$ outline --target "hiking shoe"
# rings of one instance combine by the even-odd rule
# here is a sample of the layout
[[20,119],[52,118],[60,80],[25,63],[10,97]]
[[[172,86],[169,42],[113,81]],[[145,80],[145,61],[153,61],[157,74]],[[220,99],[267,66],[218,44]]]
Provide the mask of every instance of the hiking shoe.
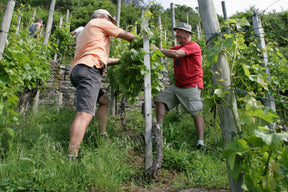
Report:
[[100,139],[101,139],[105,141],[107,140],[108,135],[105,131],[105,133],[100,133]]
[[196,147],[197,150],[204,152],[206,152],[206,147],[204,145],[198,144]]
[[78,156],[74,156],[68,155],[67,158],[66,162],[67,161],[71,162],[75,161],[79,163],[79,157]]

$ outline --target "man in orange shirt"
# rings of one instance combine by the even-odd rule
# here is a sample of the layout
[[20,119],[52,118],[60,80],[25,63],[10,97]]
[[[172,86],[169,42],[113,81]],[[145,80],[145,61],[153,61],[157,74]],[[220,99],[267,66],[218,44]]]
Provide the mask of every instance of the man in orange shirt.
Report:
[[[87,127],[91,121],[95,114],[97,98],[101,87],[101,77],[105,72],[107,65],[117,64],[120,59],[116,58],[109,58],[110,46],[110,36],[126,40],[130,42],[135,36],[135,35],[116,26],[116,21],[111,16],[107,10],[99,9],[92,13],[91,19],[87,24],[76,40],[76,49],[74,59],[70,71],[70,76],[71,82],[76,89],[77,112],[70,130],[70,141],[68,151],[68,157],[78,157],[78,152]],[[107,108],[103,108],[99,107],[97,111],[97,117],[107,117]]]

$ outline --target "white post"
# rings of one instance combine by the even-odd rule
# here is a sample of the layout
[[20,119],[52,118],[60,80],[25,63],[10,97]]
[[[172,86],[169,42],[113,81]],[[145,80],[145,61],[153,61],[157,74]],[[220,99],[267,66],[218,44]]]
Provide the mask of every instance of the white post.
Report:
[[117,0],[117,18],[116,16],[117,23],[118,28],[120,26],[120,22],[121,8],[121,0]]
[[31,21],[30,25],[31,24],[34,22],[34,21],[36,14],[37,9],[35,8],[34,7],[33,15]]
[[[144,35],[143,42],[143,48],[146,53],[144,56],[144,64],[148,70],[149,72],[144,77],[144,88],[145,116],[145,144],[146,148],[145,163],[145,169],[147,172],[150,168],[151,170],[153,160],[152,151],[152,114],[151,93],[151,83],[150,62],[150,55],[149,53],[150,49],[149,42],[149,38]],[[143,24],[144,28],[148,28],[148,19],[144,19]]]
[[227,19],[227,13],[226,8],[225,1],[223,1],[221,2],[222,6],[222,10],[225,22]]
[[6,45],[8,33],[9,31],[12,18],[15,4],[15,0],[8,0],[7,3],[5,10],[4,16],[2,22],[0,36],[0,60],[2,59],[2,55],[4,52],[5,47]]
[[[63,16],[62,17],[61,15],[60,20],[59,26],[61,29],[63,21]],[[55,53],[54,58],[54,65],[57,61],[57,59],[58,55],[59,54]],[[59,45],[59,39],[57,39],[57,45]]]
[[44,35],[43,43],[44,45],[48,45],[48,43],[52,27],[53,20],[53,16],[56,2],[56,0],[51,0],[51,2],[49,12],[47,24],[45,32],[45,37]]
[[[158,18],[158,22],[160,34],[159,48],[162,49],[162,28],[161,17],[159,14]],[[163,63],[163,57],[161,57],[160,60],[161,63]]]
[[196,26],[197,35],[198,39],[201,39],[202,35],[201,37],[201,23],[199,22]]
[[[71,10],[67,9],[66,14],[66,23],[70,22],[69,21],[69,17],[70,11]],[[70,32],[70,25],[68,25],[69,30]]]
[[71,10],[67,9],[66,14],[66,23],[70,21],[69,20],[70,11]]
[[19,14],[18,17],[17,24],[16,31],[19,31],[21,23],[21,14]]
[[[221,122],[221,128],[223,132],[227,142],[231,142],[233,135],[238,133],[241,129],[239,122],[239,117],[237,107],[236,99],[232,88],[231,90],[230,69],[225,52],[221,52],[218,56],[218,61],[211,67],[213,72],[213,84],[219,84],[228,91],[224,98],[219,101],[219,115]],[[219,23],[214,5],[212,0],[198,0],[199,10],[205,35],[206,43],[208,48],[213,48],[213,41],[211,41],[215,34],[221,32]],[[228,173],[229,179],[231,192],[242,192],[243,176],[241,173],[236,181]],[[229,166],[228,161],[226,161],[227,167]]]
[[[252,20],[254,28],[254,31],[256,35],[257,41],[257,45],[262,51],[263,49],[262,58],[263,56],[265,70],[268,75],[268,79],[271,80],[271,76],[269,67],[268,66],[268,58],[265,41],[264,36],[264,30],[263,30],[260,16],[258,14],[254,13],[252,16]],[[265,106],[269,107],[270,108],[274,111],[276,111],[276,106],[274,101],[274,97],[267,92],[265,94],[265,98],[268,100],[265,100]],[[273,124],[269,123],[269,128],[273,130],[276,125],[276,123]]]
[[174,7],[174,3],[172,3],[170,4],[171,12],[171,22],[172,30],[171,28],[172,32],[172,42],[173,46],[176,45],[175,35],[175,31],[173,29],[175,26],[175,14]]

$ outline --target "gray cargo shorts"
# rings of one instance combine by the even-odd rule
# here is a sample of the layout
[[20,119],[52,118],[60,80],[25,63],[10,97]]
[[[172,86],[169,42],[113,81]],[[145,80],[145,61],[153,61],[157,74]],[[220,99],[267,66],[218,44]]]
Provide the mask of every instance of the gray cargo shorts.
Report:
[[99,93],[101,86],[101,76],[99,71],[95,66],[93,67],[92,68],[83,64],[78,64],[73,68],[71,73],[70,75],[70,79],[72,84],[76,89],[76,96],[77,112],[86,112],[91,114],[95,117],[96,104]]
[[194,87],[182,88],[176,87],[174,83],[172,85],[161,92],[153,99],[154,103],[161,102],[165,104],[168,111],[172,109],[178,105],[179,104],[181,104],[187,112],[192,114],[194,116],[200,115],[203,109],[203,102],[201,96],[201,89],[198,88],[198,86]]

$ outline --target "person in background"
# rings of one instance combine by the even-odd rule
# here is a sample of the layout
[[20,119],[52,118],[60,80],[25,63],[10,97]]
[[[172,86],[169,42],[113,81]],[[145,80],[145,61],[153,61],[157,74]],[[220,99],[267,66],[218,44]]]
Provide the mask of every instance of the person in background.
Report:
[[[179,45],[174,46],[169,49],[164,49],[160,50],[166,57],[174,58],[174,75],[175,81],[172,85],[165,89],[161,92],[153,99],[156,104],[156,117],[157,121],[156,128],[161,129],[162,127],[166,111],[170,110],[179,104],[183,106],[186,111],[192,114],[196,131],[198,136],[198,142],[196,148],[200,150],[205,150],[204,145],[204,120],[200,112],[203,110],[203,103],[201,97],[201,89],[203,89],[203,76],[201,50],[200,46],[195,42],[191,41],[192,27],[188,23],[179,22],[177,26],[172,29],[176,32],[175,36]],[[154,45],[150,48],[156,49],[160,49]]]
[[[105,72],[107,65],[111,65],[118,64],[120,59],[116,58],[109,58],[110,46],[110,37],[120,38],[130,42],[135,36],[135,35],[116,26],[117,22],[106,9],[99,9],[94,11],[89,22],[87,24],[76,40],[76,47],[74,59],[70,71],[70,76],[71,82],[76,89],[76,94],[77,110],[76,115],[70,129],[70,138],[68,150],[68,158],[78,158],[78,153],[87,127],[91,121],[95,114],[97,98],[98,98],[101,86],[101,77]],[[97,117],[107,117],[107,111],[100,106],[97,111]],[[98,99],[100,100],[103,96]]]
[[77,28],[71,32],[73,39],[75,39],[75,42],[74,43],[70,43],[69,46],[75,46],[76,44],[76,39],[82,31],[84,28],[85,27],[81,26]]
[[35,38],[39,37],[41,35],[43,26],[43,20],[41,18],[37,18],[35,23],[32,23],[29,28],[29,36],[33,36]]
[[81,26],[77,28],[71,32],[72,35],[75,40],[80,33],[81,33],[84,28],[85,27]]

